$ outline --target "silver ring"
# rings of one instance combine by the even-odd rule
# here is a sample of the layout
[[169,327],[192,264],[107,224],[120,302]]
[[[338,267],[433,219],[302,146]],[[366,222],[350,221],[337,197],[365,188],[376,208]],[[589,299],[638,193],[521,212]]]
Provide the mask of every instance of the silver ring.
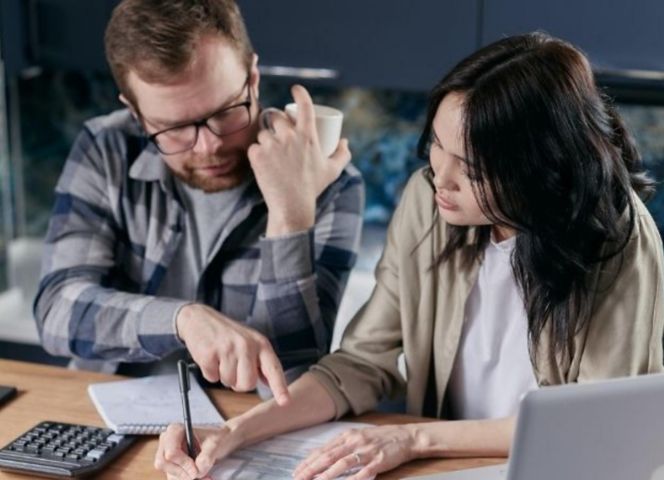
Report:
[[352,452],[354,453],[352,454],[356,461],[356,464],[359,465],[363,462],[362,461],[360,453],[356,452]]

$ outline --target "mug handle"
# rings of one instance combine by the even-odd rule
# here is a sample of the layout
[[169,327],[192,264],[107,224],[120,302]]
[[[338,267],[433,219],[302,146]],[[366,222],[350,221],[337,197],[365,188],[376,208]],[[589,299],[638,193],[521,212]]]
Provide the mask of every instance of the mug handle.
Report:
[[275,133],[271,120],[271,115],[274,113],[279,113],[283,114],[284,112],[277,108],[269,107],[262,110],[259,114],[259,125],[262,130],[268,130],[272,133]]

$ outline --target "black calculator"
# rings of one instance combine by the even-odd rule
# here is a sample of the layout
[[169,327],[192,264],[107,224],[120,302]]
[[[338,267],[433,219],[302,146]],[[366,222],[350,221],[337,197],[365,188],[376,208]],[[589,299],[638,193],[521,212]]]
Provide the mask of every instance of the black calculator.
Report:
[[23,434],[0,450],[0,469],[19,473],[30,474],[55,478],[71,478],[88,476],[96,473],[107,465],[133,443],[136,437],[132,436],[115,434],[112,430],[90,426],[44,421]]

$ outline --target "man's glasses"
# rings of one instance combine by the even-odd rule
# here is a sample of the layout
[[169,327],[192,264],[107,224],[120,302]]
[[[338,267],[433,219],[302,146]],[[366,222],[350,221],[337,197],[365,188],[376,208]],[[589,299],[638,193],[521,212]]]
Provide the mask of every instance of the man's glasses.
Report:
[[[222,137],[230,135],[248,127],[251,122],[251,97],[249,91],[244,102],[222,108],[207,117],[194,122],[165,129],[148,136],[148,140],[154,143],[158,150],[165,155],[171,155],[181,153],[192,149],[197,141],[200,127],[206,126],[215,136]],[[249,80],[248,76],[243,88],[248,86]]]

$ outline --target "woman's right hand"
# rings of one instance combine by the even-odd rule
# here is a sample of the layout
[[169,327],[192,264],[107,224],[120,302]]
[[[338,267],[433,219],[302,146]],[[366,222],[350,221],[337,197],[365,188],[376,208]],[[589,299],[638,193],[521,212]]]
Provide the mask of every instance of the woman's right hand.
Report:
[[227,456],[240,445],[240,441],[236,434],[227,425],[214,429],[196,429],[194,433],[197,455],[195,459],[190,458],[187,453],[185,432],[183,424],[171,424],[160,436],[154,464],[155,468],[165,473],[169,480],[179,480],[210,479],[207,475],[216,461]]

